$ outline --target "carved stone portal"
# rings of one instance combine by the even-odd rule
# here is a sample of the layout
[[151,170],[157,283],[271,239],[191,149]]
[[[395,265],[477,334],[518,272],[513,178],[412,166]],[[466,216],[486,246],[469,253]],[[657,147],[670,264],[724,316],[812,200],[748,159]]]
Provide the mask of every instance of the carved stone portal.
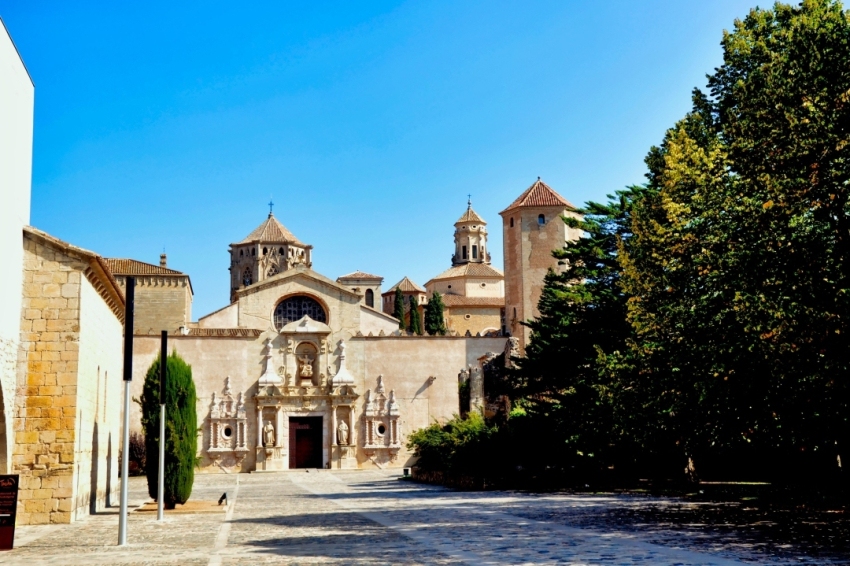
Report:
[[367,454],[385,461],[394,461],[401,446],[400,441],[399,418],[400,414],[394,391],[390,391],[388,396],[386,395],[382,376],[378,376],[374,395],[369,389],[365,393],[364,422],[365,427],[364,444],[364,449]]
[[208,446],[206,451],[210,458],[216,461],[221,459],[223,465],[239,465],[248,452],[247,441],[247,415],[244,403],[243,395],[240,391],[235,400],[231,388],[229,375],[225,380],[225,385],[220,398],[213,392],[209,416],[207,420],[207,430]]

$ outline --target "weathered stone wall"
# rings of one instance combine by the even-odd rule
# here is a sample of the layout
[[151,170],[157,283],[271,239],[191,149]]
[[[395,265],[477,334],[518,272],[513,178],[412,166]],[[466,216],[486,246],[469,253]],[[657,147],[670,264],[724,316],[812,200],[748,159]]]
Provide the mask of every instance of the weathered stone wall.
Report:
[[74,468],[74,517],[78,518],[105,508],[108,503],[117,501],[118,479],[118,457],[120,446],[120,426],[122,391],[122,375],[123,325],[101,298],[90,282],[84,276],[80,288],[80,324],[78,364]]
[[[573,240],[582,236],[580,230],[569,228],[559,216],[566,215],[577,216],[562,207],[525,207],[503,214],[503,225],[505,270],[506,320],[511,333],[519,338],[522,348],[526,344],[531,330],[521,325],[522,321],[533,319],[539,315],[537,307],[542,291],[545,276],[550,268],[557,270],[563,269],[552,255],[553,250],[562,248],[567,240]],[[541,213],[545,216],[545,224],[539,225],[538,218]],[[514,227],[510,226],[510,219],[514,219]]]
[[473,335],[488,329],[497,330],[501,329],[501,309],[497,307],[490,308],[482,307],[451,307],[446,309],[446,320],[448,328],[463,335],[468,331]]
[[[395,462],[377,462],[383,466],[404,466],[410,464],[412,454],[406,449],[407,437],[413,431],[427,426],[436,421],[447,420],[459,412],[458,375],[463,368],[478,365],[478,359],[488,352],[498,353],[504,350],[506,338],[435,337],[358,337],[351,340],[352,346],[362,344],[362,357],[356,375],[363,375],[366,380],[359,392],[375,388],[377,377],[383,375],[385,389],[395,391],[400,409],[402,448]],[[369,467],[374,465],[364,454],[358,453],[358,460],[361,467]],[[362,403],[357,412],[363,412]]]
[[[68,523],[76,516],[89,512],[89,492],[106,494],[108,481],[105,472],[108,449],[100,450],[100,444],[93,442],[96,420],[104,421],[98,427],[98,437],[111,434],[117,439],[118,407],[115,402],[102,417],[98,414],[97,365],[112,374],[110,380],[120,379],[122,326],[118,316],[115,289],[107,290],[91,269],[99,265],[90,253],[75,248],[67,253],[49,239],[26,232],[24,239],[24,283],[21,319],[21,348],[17,370],[17,385],[14,424],[13,471],[21,476],[18,522],[23,524]],[[118,457],[114,447],[110,456],[114,462]]]
[[[187,326],[191,319],[192,294],[188,276],[179,276],[141,275],[136,277],[135,298],[134,333],[139,334],[158,334],[163,330],[173,331],[182,326]],[[123,292],[126,282],[126,276],[115,276]]]
[[14,472],[21,475],[20,509],[16,520],[22,524],[67,523],[72,519],[74,477],[73,462],[76,437],[76,378],[79,349],[79,295],[81,272],[86,266],[83,262],[66,256],[50,247],[24,238],[24,285],[21,324],[23,358],[19,362],[13,457]]
[[359,329],[362,334],[367,335],[371,333],[377,336],[382,332],[385,334],[389,334],[398,330],[398,322],[393,318],[389,317],[384,313],[377,311],[365,306],[361,306],[360,319],[360,325]]
[[[478,359],[487,352],[502,353],[506,338],[429,337],[356,337],[346,338],[346,364],[355,378],[356,391],[361,396],[356,407],[355,421],[361,427],[365,389],[374,389],[378,375],[383,375],[386,390],[395,389],[401,412],[403,444],[411,431],[428,425],[435,419],[448,419],[459,410],[457,376],[462,368],[478,364]],[[256,423],[256,386],[263,370],[263,342],[268,337],[274,338],[272,364],[277,368],[283,363],[280,350],[283,340],[275,333],[270,332],[257,336],[245,337],[169,336],[169,351],[177,351],[191,366],[198,396],[197,415],[201,432],[198,441],[202,472],[222,472],[207,456],[205,450],[209,443],[205,423],[209,414],[212,394],[221,395],[226,377],[230,377],[234,396],[244,392],[248,418],[247,439],[251,450],[240,466],[229,470],[247,472],[255,469]],[[159,336],[135,336],[132,396],[139,397],[142,392],[145,373],[157,355],[160,345]],[[335,333],[328,338],[329,346],[328,364],[333,374],[338,368],[338,344],[343,333]],[[404,466],[411,455],[404,449],[394,462],[379,461],[380,466]],[[135,404],[131,410],[131,429],[141,431],[140,410]],[[357,457],[360,467],[375,466],[360,450]],[[363,430],[352,430],[352,442],[362,438]]]
[[238,325],[238,305],[234,303],[198,319],[198,326],[201,328],[236,328]]

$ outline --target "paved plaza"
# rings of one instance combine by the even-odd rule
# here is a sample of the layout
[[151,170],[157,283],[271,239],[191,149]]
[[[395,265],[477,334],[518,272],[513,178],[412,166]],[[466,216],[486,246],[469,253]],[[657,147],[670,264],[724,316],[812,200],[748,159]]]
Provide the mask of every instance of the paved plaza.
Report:
[[[193,500],[216,500],[226,491],[230,505],[218,512],[168,515],[163,523],[157,523],[155,514],[132,512],[129,519],[129,546],[117,548],[117,509],[68,525],[19,527],[15,550],[0,554],[0,564],[43,565],[120,565],[352,564],[560,564],[716,566],[742,564],[843,564],[843,560],[808,557],[787,546],[780,548],[729,533],[710,532],[695,525],[645,525],[618,519],[626,509],[671,503],[663,499],[631,496],[537,495],[514,492],[461,492],[399,480],[396,474],[383,471],[303,471],[282,473],[196,476]],[[131,508],[136,508],[147,500],[145,478],[131,478]]]

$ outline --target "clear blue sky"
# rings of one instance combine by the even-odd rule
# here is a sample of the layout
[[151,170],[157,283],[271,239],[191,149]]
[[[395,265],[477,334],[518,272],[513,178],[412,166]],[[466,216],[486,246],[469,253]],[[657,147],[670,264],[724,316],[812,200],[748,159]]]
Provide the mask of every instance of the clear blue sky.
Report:
[[643,155],[689,107],[690,93],[721,60],[720,39],[736,17],[743,17],[757,0],[668,1],[378,2],[110,2],[0,0],[0,12],[36,84],[32,225],[108,257],[127,257],[155,263],[164,247],[171,267],[190,273],[195,291],[194,318],[228,304],[228,243],[242,239],[266,217],[271,195],[277,216],[300,240],[314,245],[314,269],[332,278],[357,269],[385,276],[385,290],[406,274],[421,284],[451,265],[453,225],[471,192],[474,208],[489,222],[494,266],[502,267],[500,211],[539,176],[576,205],[643,180]]

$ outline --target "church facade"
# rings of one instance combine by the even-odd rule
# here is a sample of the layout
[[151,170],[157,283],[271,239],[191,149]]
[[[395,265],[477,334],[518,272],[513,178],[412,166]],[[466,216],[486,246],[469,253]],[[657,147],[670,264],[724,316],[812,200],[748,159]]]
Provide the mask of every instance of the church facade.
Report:
[[[169,350],[175,350],[191,365],[199,401],[197,409],[202,432],[199,442],[202,471],[267,471],[300,468],[346,469],[411,465],[411,454],[406,445],[407,434],[438,420],[446,420],[459,412],[458,373],[476,371],[481,357],[504,351],[506,336],[469,336],[456,333],[444,336],[418,336],[399,331],[397,319],[368,304],[368,291],[380,293],[380,278],[359,272],[333,280],[311,270],[311,247],[300,242],[270,213],[267,219],[245,239],[231,245],[231,304],[193,322],[170,328]],[[160,347],[159,333],[137,327],[135,334],[133,396],[140,396],[146,371],[155,360]],[[185,297],[186,285],[162,286],[163,292]],[[137,295],[136,312],[142,313],[148,306],[145,295]],[[130,421],[140,430],[140,415],[134,406]],[[144,271],[152,268],[126,263]],[[155,296],[158,304],[164,301],[162,294]]]

